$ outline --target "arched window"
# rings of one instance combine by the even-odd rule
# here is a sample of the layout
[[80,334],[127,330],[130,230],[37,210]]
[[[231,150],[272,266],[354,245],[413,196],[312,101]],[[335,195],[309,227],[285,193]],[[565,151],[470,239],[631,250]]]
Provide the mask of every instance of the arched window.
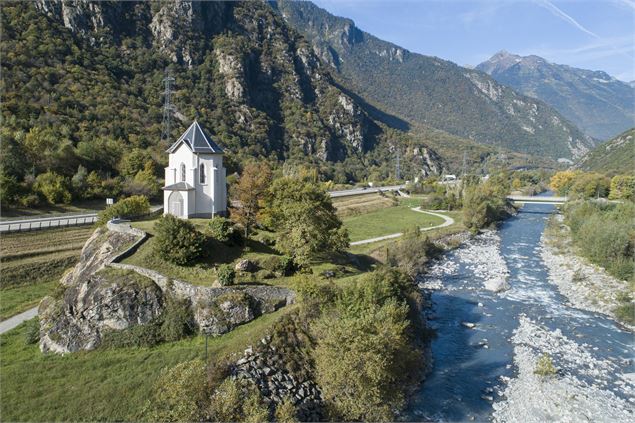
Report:
[[199,177],[200,184],[205,184],[206,182],[205,164],[200,164]]
[[186,180],[186,168],[185,164],[181,163],[180,167],[181,173],[181,182],[185,182]]

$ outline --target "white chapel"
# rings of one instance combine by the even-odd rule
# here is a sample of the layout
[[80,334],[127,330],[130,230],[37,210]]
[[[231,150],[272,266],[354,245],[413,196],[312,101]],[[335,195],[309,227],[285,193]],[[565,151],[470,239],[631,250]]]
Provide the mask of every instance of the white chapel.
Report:
[[200,217],[211,217],[215,215],[225,215],[227,202],[226,181],[226,171],[223,165],[223,151],[201,127],[196,119],[190,126],[168,150],[169,156],[169,165],[165,169],[164,204],[164,213],[183,218]]

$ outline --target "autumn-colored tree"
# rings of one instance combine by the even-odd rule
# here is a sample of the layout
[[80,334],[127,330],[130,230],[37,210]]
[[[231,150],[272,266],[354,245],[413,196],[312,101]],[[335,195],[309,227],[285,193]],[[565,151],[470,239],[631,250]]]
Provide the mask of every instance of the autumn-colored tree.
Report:
[[579,173],[579,172],[568,170],[555,173],[550,180],[550,188],[559,195],[567,195]]
[[244,168],[241,176],[233,190],[233,197],[240,202],[240,207],[233,209],[232,212],[236,219],[245,229],[245,237],[249,237],[249,232],[253,226],[257,223],[258,213],[261,208],[264,197],[271,182],[272,174],[271,170],[267,163],[263,162],[249,162]]

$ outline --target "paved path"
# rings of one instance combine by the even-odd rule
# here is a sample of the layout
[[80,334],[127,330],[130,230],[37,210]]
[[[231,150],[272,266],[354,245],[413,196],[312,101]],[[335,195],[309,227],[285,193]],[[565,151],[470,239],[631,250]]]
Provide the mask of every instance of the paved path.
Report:
[[0,335],[16,327],[25,321],[29,320],[38,315],[38,306],[35,307],[1,322],[0,323]]
[[[448,216],[435,212],[421,210],[420,206],[412,209],[413,211],[423,213],[442,218],[444,222],[438,225],[430,227],[420,229],[422,232],[445,227],[449,226],[455,223],[454,219]],[[351,241],[350,246],[361,245],[381,241],[400,237],[404,233],[396,233],[369,239],[352,242]]]

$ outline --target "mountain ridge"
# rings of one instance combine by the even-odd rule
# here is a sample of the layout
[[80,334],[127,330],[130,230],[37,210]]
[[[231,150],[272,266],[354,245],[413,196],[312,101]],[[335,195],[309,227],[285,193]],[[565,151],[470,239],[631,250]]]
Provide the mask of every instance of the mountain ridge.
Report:
[[540,99],[553,107],[591,136],[604,140],[608,139],[635,125],[635,89],[627,83],[616,79],[603,71],[594,71],[553,63],[537,55],[521,56],[502,50],[493,55],[490,59],[479,64],[476,68],[490,75],[500,83],[511,87],[526,95]]
[[357,28],[351,19],[337,17],[309,2],[295,2],[282,0],[269,2],[288,22],[310,41],[316,54],[332,67],[338,77],[368,101],[406,120],[431,127],[487,145],[554,158],[578,158],[595,144],[595,140],[583,134],[563,117],[544,102],[519,94],[479,71],[465,68],[443,59],[413,53],[392,43],[381,40]]

